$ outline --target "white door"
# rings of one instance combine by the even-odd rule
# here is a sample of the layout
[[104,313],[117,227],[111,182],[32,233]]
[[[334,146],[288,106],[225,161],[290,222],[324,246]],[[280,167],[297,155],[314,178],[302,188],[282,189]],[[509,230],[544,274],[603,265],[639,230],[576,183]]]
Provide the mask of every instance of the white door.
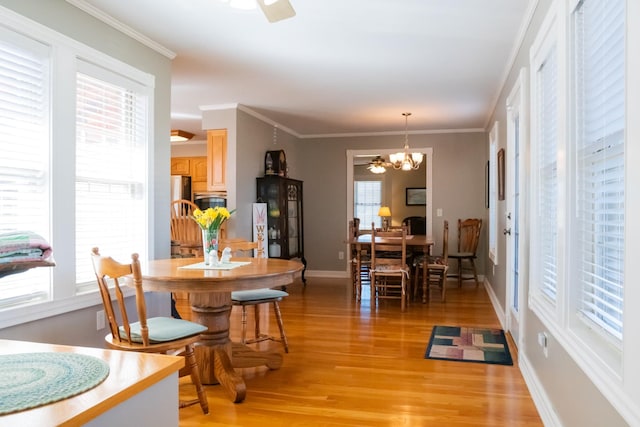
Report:
[[524,183],[524,174],[526,146],[525,97],[525,70],[523,69],[507,100],[507,152],[505,157],[506,183],[505,199],[506,197],[505,227],[503,231],[506,245],[506,285],[507,329],[511,334],[517,346],[519,346],[521,334],[521,312],[525,300],[523,283],[526,257],[522,256],[525,212]]

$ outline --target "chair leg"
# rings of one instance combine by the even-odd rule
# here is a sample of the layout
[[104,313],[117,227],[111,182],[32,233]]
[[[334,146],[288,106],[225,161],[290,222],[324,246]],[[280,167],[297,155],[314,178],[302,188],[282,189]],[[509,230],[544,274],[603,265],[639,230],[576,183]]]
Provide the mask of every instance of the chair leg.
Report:
[[246,343],[246,335],[247,319],[246,306],[242,304],[242,311],[241,322],[242,326],[241,337],[241,343],[244,344]]
[[407,307],[407,301],[406,284],[406,280],[403,274],[401,281],[401,311],[405,311]]
[[[199,403],[204,414],[208,414],[209,412],[208,402],[205,390],[202,384],[193,347],[193,345],[187,345],[185,349],[185,361],[188,367],[189,367],[191,379],[196,388]],[[191,404],[196,402],[188,402],[187,405]]]
[[462,266],[463,258],[458,258],[458,285],[460,289],[462,286]]
[[262,304],[255,304],[254,306],[254,310],[255,324],[254,322],[255,328],[254,332],[255,334],[255,340],[259,340],[261,338],[260,325],[260,305]]
[[289,352],[288,346],[288,342],[284,329],[281,313],[279,305],[277,301],[273,302],[275,316],[276,316],[277,323],[280,331],[281,340],[284,347],[285,353]]
[[442,274],[440,281],[442,289],[442,297],[441,295],[442,302],[445,302],[446,286],[447,277],[446,274],[446,269]]
[[476,268],[475,263],[473,258],[470,258],[469,260],[471,264],[474,278],[476,285],[476,289],[479,285],[479,283]]

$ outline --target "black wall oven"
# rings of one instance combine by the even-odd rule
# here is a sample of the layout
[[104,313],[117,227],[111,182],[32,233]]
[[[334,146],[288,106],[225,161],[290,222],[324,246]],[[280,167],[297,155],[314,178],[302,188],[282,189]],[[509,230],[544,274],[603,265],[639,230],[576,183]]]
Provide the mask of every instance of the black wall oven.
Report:
[[200,210],[205,210],[210,207],[226,207],[226,196],[218,193],[194,193],[194,202]]

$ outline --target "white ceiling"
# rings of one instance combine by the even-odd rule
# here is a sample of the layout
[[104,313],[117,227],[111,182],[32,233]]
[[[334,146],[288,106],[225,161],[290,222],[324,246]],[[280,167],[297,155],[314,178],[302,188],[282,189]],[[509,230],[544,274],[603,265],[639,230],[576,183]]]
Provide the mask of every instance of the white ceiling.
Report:
[[268,118],[298,137],[343,134],[404,132],[404,111],[412,112],[409,122],[409,131],[462,130],[485,128],[531,12],[536,0],[290,0],[297,14],[293,18],[269,24],[259,8],[252,11],[236,10],[219,0],[67,0],[85,9],[95,8],[163,47],[165,54],[175,53],[172,69],[171,127],[193,132],[202,138],[201,107],[240,104]]

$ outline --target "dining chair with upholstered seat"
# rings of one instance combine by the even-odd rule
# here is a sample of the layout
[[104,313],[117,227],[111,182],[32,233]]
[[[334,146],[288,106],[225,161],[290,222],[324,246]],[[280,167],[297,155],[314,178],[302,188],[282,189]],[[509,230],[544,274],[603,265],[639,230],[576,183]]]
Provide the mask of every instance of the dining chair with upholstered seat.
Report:
[[[479,284],[475,262],[482,224],[482,219],[472,218],[463,220],[458,219],[458,243],[456,252],[449,253],[448,257],[457,261],[457,273],[450,274],[451,277],[457,277],[460,288],[463,280],[474,280],[477,288]],[[468,271],[466,278],[465,275],[465,269]]]
[[414,299],[419,291],[419,277],[422,277],[422,302],[425,303],[430,299],[430,291],[432,287],[438,288],[441,292],[441,299],[444,303],[446,294],[446,281],[448,269],[448,240],[449,230],[448,221],[445,220],[443,226],[443,243],[441,255],[423,255],[414,259],[415,274],[414,279]]
[[[371,279],[371,300],[373,305],[378,299],[397,298],[401,299],[401,310],[405,312],[409,298],[409,293],[407,288],[410,278],[410,270],[407,264],[406,239],[407,235],[406,228],[396,231],[392,231],[384,232],[375,230],[375,226],[372,223],[370,281]],[[385,242],[376,242],[376,238],[384,238]]]
[[[282,343],[286,353],[289,352],[288,342],[284,328],[279,302],[285,297],[289,295],[286,291],[268,288],[263,289],[236,291],[231,291],[231,297],[232,305],[241,307],[242,311],[241,318],[242,325],[241,340],[242,344],[251,344],[269,340]],[[240,252],[256,251],[259,259],[263,257],[259,243],[257,242],[240,239],[233,239],[219,242],[219,250],[222,251],[227,247],[230,249],[233,256],[237,256]],[[264,304],[272,304],[280,335],[279,339],[272,335],[262,333],[260,323],[260,306]],[[247,325],[247,306],[254,306],[254,338],[246,339]]]
[[[172,354],[183,352],[185,359],[184,375],[189,374],[197,392],[198,399],[179,402],[180,408],[198,403],[205,414],[209,412],[207,397],[202,384],[194,351],[194,345],[199,339],[201,333],[207,330],[207,327],[194,322],[168,317],[157,317],[147,318],[141,270],[138,254],[132,254],[131,263],[122,264],[109,257],[100,255],[98,248],[92,248],[93,266],[106,315],[111,333],[104,338],[108,348],[126,351],[134,351],[147,353]],[[138,321],[134,322],[129,321],[134,318],[128,313],[120,281],[131,280],[135,289],[135,296]],[[118,314],[114,308],[113,300],[117,301]],[[115,297],[111,296],[112,290]]]

